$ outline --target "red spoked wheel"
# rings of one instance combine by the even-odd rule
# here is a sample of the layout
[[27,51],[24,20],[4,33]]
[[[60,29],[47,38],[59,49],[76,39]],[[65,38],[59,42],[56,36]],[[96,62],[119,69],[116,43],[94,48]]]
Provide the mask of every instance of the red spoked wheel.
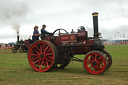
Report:
[[36,41],[30,48],[28,54],[28,60],[30,65],[35,71],[44,72],[49,71],[55,66],[56,62],[57,55],[56,48],[51,42],[44,40],[42,41]]
[[107,70],[111,67],[112,63],[112,58],[110,54],[105,50],[103,52],[106,57],[108,61],[108,65]]
[[87,53],[84,59],[83,66],[84,64],[84,67],[88,73],[93,74],[101,74],[105,72],[107,68],[108,64],[107,60],[103,53],[99,51],[92,51],[88,53]]

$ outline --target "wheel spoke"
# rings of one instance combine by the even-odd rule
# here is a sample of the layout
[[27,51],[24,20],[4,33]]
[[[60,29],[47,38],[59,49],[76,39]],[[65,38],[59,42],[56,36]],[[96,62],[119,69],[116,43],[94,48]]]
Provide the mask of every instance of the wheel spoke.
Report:
[[52,60],[45,58],[46,61],[48,61],[52,63]]
[[46,69],[46,62],[44,60],[44,65]]
[[87,57],[87,61],[90,61],[89,57],[88,59]]
[[41,60],[40,58],[38,65],[38,67],[39,67]]
[[93,61],[87,58],[87,62],[88,61],[92,63]]
[[98,55],[96,53],[95,56],[95,60],[96,60]]
[[51,48],[46,52],[47,54],[51,49]]
[[41,57],[36,57],[34,58],[32,59],[34,60],[39,59]]
[[46,49],[45,47],[44,54],[48,48],[48,45]]
[[49,66],[48,61],[46,61],[46,65]]
[[40,56],[37,54],[31,54],[31,56]]
[[88,60],[92,63],[94,61],[90,60]]
[[40,49],[36,46],[35,47],[40,53]]
[[34,51],[38,54],[40,53],[38,51],[34,49]]
[[53,56],[47,56],[44,58],[48,58],[53,59]]
[[33,64],[37,63],[40,59],[39,59],[34,62],[33,63]]
[[93,66],[92,67],[92,64],[89,68],[90,71]]
[[42,44],[40,44],[40,50],[42,54],[42,48],[43,50],[42,45]]
[[97,63],[106,63],[104,61],[100,61]]
[[94,66],[93,71],[94,73],[96,71]]
[[99,67],[103,68],[104,66],[100,64]]
[[87,64],[88,65],[92,63],[89,62],[85,64]]
[[102,57],[101,57],[96,61],[98,61],[102,59]]
[[53,55],[53,53],[48,53],[50,54],[46,54],[46,56],[51,55]]
[[90,55],[92,59],[93,60],[94,60],[93,55]]
[[41,69],[44,62],[44,60],[42,60],[41,64],[39,69]]
[[98,67],[95,68],[99,71],[98,72],[100,71]]

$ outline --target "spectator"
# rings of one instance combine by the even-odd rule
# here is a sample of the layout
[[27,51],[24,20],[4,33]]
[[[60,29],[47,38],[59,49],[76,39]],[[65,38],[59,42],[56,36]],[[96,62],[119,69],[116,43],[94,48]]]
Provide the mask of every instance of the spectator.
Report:
[[38,26],[36,26],[35,25],[34,30],[32,38],[33,43],[34,42],[38,40],[39,40],[39,35],[40,35],[38,30]]

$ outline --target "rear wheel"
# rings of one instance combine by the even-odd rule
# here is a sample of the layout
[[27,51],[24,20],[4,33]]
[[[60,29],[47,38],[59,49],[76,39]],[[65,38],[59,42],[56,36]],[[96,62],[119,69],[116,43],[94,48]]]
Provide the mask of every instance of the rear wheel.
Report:
[[19,47],[19,51],[21,54],[24,50],[23,51],[23,46],[21,46]]
[[93,74],[101,74],[105,72],[107,68],[108,64],[107,60],[103,53],[99,51],[92,51],[88,53],[87,53],[84,59],[83,66],[84,64],[84,67],[88,73]]
[[30,48],[28,54],[28,60],[30,65],[35,71],[44,72],[49,71],[55,66],[57,57],[56,47],[51,42],[44,40],[42,41],[38,41],[33,44]]

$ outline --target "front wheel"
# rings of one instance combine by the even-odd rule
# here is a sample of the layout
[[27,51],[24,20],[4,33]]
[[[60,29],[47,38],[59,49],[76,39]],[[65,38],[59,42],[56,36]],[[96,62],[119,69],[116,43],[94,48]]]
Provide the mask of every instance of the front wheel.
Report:
[[107,68],[108,64],[107,60],[103,53],[99,51],[90,51],[92,52],[87,53],[84,59],[83,63],[84,67],[88,73],[93,74],[97,75],[95,74],[101,74],[105,72]]
[[16,47],[13,47],[12,50],[13,53],[16,53],[17,51]]

